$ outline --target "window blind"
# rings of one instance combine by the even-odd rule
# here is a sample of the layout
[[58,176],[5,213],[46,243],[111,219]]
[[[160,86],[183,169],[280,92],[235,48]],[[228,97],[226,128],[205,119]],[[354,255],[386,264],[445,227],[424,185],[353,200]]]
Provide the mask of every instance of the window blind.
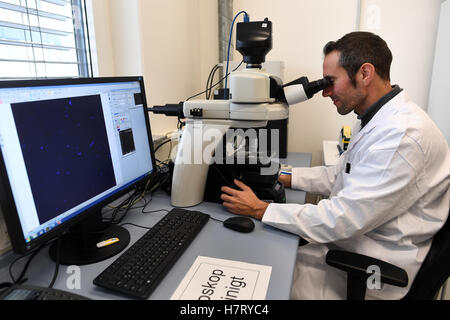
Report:
[[16,79],[66,77],[87,77],[91,75],[90,68],[89,49],[86,29],[84,0],[0,0],[0,79]]

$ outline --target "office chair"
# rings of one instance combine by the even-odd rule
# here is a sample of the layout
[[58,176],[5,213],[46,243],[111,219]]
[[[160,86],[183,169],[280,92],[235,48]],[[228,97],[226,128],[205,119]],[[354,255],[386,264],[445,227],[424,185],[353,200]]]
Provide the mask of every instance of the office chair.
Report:
[[[408,283],[408,278],[407,273],[403,269],[383,261],[355,253],[338,250],[331,250],[327,253],[326,260],[327,264],[347,272],[347,300],[364,300],[366,291],[366,284],[368,277],[372,275],[367,273],[367,268],[372,265],[377,265],[380,269],[380,279],[382,283],[390,284],[395,286],[406,287]],[[415,278],[409,291],[403,299],[406,300],[432,300],[441,287],[450,275],[450,217],[448,217],[446,222],[436,235],[434,236],[430,250]]]

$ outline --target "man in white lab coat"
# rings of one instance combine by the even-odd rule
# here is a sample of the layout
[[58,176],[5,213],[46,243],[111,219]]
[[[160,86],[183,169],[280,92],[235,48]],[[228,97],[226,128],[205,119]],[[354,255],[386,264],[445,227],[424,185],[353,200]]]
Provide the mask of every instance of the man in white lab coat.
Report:
[[353,32],[336,41],[329,42],[324,49],[323,75],[330,81],[330,86],[323,91],[323,96],[331,98],[339,113],[344,115],[354,111],[361,121],[354,130],[348,148],[342,155],[337,165],[330,167],[294,168],[291,176],[281,176],[280,180],[288,187],[330,196],[316,204],[269,204],[258,199],[250,188],[239,181],[234,181],[241,190],[222,187],[223,205],[231,212],[256,218],[267,224],[299,235],[310,243],[299,248],[291,295],[292,299],[346,299],[346,273],[327,265],[324,258],[329,249],[341,249],[366,255],[386,261],[405,269],[409,279],[408,287],[402,288],[382,284],[381,289],[366,289],[366,299],[400,299],[406,294],[430,248],[432,238],[443,225],[448,216],[450,199],[450,152],[445,138],[425,112],[410,100],[407,94],[399,86],[391,86],[389,75],[392,55],[384,40],[374,34],[366,32]]

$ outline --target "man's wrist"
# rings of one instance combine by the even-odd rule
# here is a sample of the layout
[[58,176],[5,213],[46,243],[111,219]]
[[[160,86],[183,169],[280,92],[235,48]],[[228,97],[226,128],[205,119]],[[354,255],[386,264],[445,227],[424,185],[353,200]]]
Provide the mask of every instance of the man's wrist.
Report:
[[283,174],[279,176],[279,181],[287,188],[291,188],[292,182],[292,175],[289,175]]
[[269,203],[261,200],[259,205],[255,213],[255,218],[259,220],[263,220],[262,219],[266,210],[269,205]]

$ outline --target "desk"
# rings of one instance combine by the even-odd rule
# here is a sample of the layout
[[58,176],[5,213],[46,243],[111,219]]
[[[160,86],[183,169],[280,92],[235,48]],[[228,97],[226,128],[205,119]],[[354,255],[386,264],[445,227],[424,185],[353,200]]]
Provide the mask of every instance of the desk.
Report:
[[[272,266],[272,271],[266,299],[271,300],[283,300],[289,298],[299,239],[298,236],[265,225],[259,221],[255,221],[255,230],[248,234],[240,233],[224,228],[220,222],[210,220],[165,277],[150,297],[150,299],[164,300],[170,297],[194,262],[198,255]],[[81,289],[69,290],[67,284],[74,277],[67,265],[61,265],[54,288],[73,292],[94,299],[100,299],[105,300],[126,298],[112,292],[93,285],[92,280],[116,259],[119,255],[101,262],[79,267]],[[55,267],[54,262],[50,259],[47,248],[36,256],[30,265],[27,275],[29,285],[48,286],[52,278]],[[140,207],[129,211],[123,223],[129,222],[148,227],[154,225],[167,212],[143,214]],[[219,204],[204,202],[190,209],[202,211],[209,214],[215,218],[223,221],[232,215]],[[151,201],[145,210],[172,209],[169,198],[162,190],[153,194]],[[18,255],[9,252],[0,258],[0,282],[10,281],[8,266]],[[283,161],[294,166],[310,166],[311,155],[302,153],[291,154]],[[130,231],[131,240],[129,246],[139,239],[147,230],[129,225],[124,226]],[[305,196],[305,192],[289,190],[287,197],[288,201],[300,202]],[[23,262],[14,266],[16,276],[23,266]]]

